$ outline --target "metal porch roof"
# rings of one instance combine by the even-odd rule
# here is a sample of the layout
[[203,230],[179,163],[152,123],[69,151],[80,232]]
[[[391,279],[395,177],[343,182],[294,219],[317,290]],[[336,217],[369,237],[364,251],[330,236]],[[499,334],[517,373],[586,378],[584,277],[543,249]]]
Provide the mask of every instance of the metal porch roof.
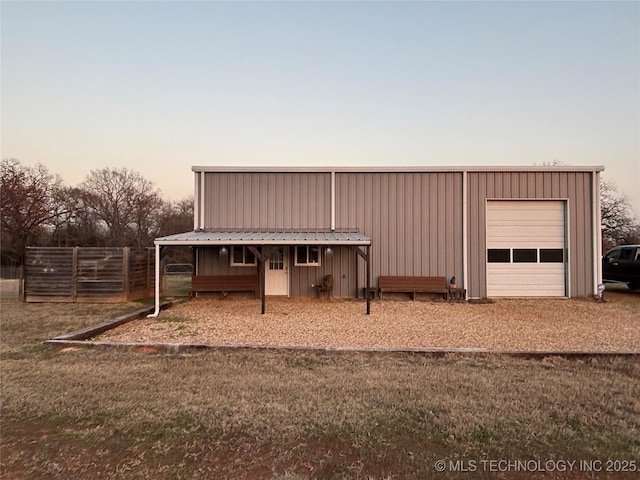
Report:
[[194,231],[156,238],[154,243],[158,245],[211,246],[222,245],[345,245],[362,246],[371,244],[371,239],[355,230],[293,230],[252,230]]

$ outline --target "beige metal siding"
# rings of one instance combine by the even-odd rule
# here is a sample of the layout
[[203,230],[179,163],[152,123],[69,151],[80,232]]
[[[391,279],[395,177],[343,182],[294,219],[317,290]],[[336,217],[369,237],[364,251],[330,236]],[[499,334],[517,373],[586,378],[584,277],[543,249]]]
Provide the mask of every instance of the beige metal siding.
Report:
[[196,274],[201,275],[254,275],[258,273],[258,266],[231,266],[230,261],[231,252],[230,247],[226,247],[226,252],[222,251],[221,247],[197,247]]
[[267,172],[253,173],[226,173],[206,172],[205,181],[204,216],[204,228],[265,229],[287,228],[296,229],[326,229],[330,227],[330,173],[271,173]]
[[[327,253],[326,247],[322,247],[321,265],[317,267],[311,266],[294,266],[295,251],[294,247],[284,247],[289,249],[289,294],[293,297],[309,297],[316,296],[316,290],[312,285],[321,283],[325,275],[334,274],[334,286],[333,297],[344,297],[355,296],[355,253],[350,247],[331,247],[331,253]],[[203,247],[198,249],[197,273],[201,275],[254,275],[259,272],[257,266],[237,267],[231,267],[229,259],[230,251],[222,255],[220,247]]]
[[486,199],[567,199],[567,238],[569,254],[568,270],[569,276],[568,280],[569,296],[593,296],[592,280],[593,276],[593,248],[591,210],[593,199],[591,188],[591,172],[469,172],[468,177],[469,206],[468,217],[469,245],[469,295],[473,297],[483,297],[487,296],[486,283]]
[[[310,297],[318,295],[313,285],[321,283],[325,275],[332,274],[334,278],[334,289],[332,293],[332,297],[351,297],[355,296],[355,264],[356,260],[354,251],[348,247],[331,247],[331,253],[328,253],[326,247],[322,247],[321,256],[321,265],[317,267],[308,266],[306,267],[294,266],[290,269],[291,273],[291,296]],[[293,248],[291,254],[294,254]]]
[[[336,177],[336,228],[356,228],[372,239],[372,285],[377,287],[377,276],[382,275],[393,275],[456,276],[458,283],[462,285],[462,172],[429,172],[383,173],[365,172],[361,173],[337,172]],[[365,280],[364,262],[358,262],[358,285],[361,289]]]

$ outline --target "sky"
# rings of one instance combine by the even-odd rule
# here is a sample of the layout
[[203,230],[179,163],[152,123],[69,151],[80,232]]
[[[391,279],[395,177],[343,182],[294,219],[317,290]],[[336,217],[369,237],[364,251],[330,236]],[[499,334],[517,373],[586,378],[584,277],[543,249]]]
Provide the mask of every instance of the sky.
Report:
[[41,163],[71,186],[82,182],[93,169],[126,167],[151,180],[167,199],[177,200],[193,194],[193,166],[419,166],[534,165],[556,161],[572,165],[604,165],[604,178],[615,182],[640,217],[640,2],[600,2],[158,2],[50,2],[2,1],[1,6],[1,155],[29,166]]

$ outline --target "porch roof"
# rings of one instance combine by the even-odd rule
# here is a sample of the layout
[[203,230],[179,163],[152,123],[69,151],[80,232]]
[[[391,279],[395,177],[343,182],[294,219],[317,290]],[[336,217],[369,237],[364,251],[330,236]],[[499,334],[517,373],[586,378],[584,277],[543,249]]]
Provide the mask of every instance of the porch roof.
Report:
[[156,238],[154,244],[165,246],[171,245],[192,246],[241,245],[341,245],[362,246],[371,245],[371,239],[356,230],[305,230],[298,229],[276,230],[199,230]]

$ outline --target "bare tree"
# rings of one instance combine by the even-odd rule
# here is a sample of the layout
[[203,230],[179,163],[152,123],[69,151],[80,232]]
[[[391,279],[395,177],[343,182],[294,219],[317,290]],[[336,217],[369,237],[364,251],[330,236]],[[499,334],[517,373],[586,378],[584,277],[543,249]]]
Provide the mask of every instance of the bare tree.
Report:
[[104,228],[105,232],[105,244],[112,246],[128,245],[133,246],[147,246],[152,244],[158,216],[162,208],[163,202],[161,196],[152,183],[137,173],[124,168],[118,169],[107,168],[99,170],[92,171],[80,186],[84,193],[84,202],[87,208],[92,212],[99,227]]
[[106,228],[100,226],[92,209],[88,207],[86,201],[87,195],[85,191],[76,187],[65,187],[61,192],[59,200],[60,204],[64,206],[65,214],[56,220],[51,236],[50,245],[55,246],[101,246],[105,244],[105,239],[107,232]]
[[158,217],[158,225],[157,236],[162,236],[185,232],[193,230],[193,198],[189,197],[178,201],[165,203]]
[[35,244],[50,232],[56,220],[66,213],[64,207],[58,201],[62,185],[61,179],[56,175],[51,174],[44,166],[39,164],[34,167],[24,167],[16,158],[2,159],[1,166],[1,220],[2,256],[5,263],[21,264],[25,247],[30,244]]
[[[158,225],[157,236],[164,236],[193,230],[193,198],[187,198],[174,202],[166,202],[158,218]],[[187,247],[176,247],[168,246],[163,249],[164,263],[191,263],[193,260],[193,253],[191,249]]]
[[601,219],[603,250],[605,251],[613,246],[627,243],[634,238],[634,233],[637,232],[637,221],[635,218],[627,196],[623,194],[619,194],[616,186],[614,182],[609,181],[602,181],[600,185],[601,205]]

